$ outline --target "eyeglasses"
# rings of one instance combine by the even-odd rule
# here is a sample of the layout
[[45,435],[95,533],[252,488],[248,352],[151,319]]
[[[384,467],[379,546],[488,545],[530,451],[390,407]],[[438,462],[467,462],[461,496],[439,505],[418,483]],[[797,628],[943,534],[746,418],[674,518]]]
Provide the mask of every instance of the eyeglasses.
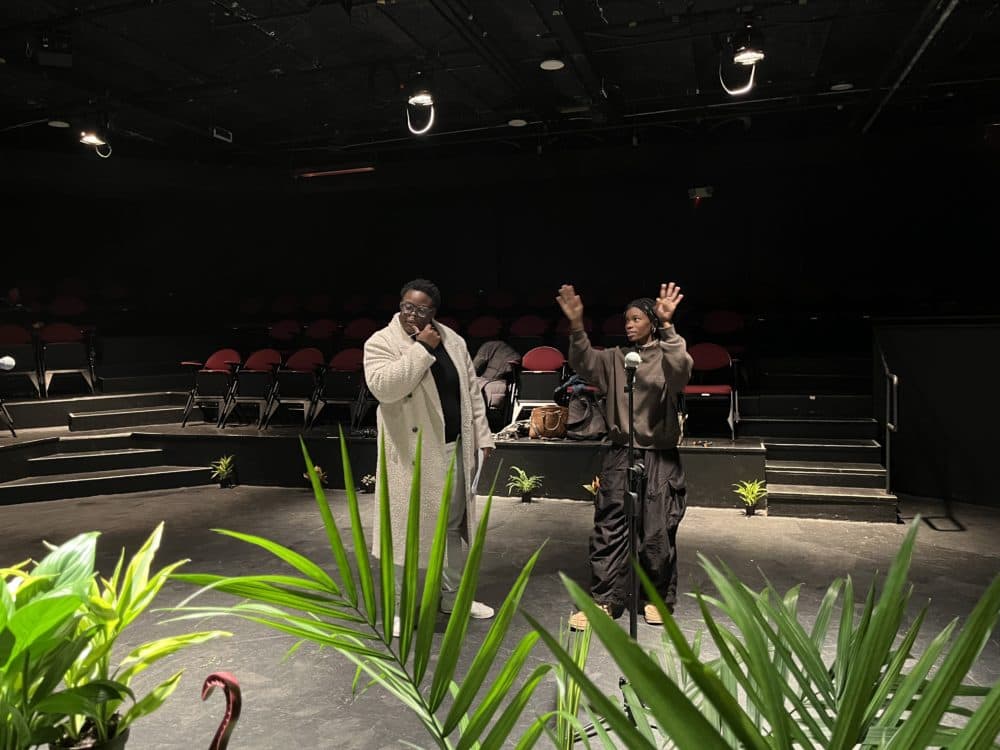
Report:
[[432,306],[415,305],[407,301],[402,301],[400,304],[400,311],[404,314],[409,315],[414,314],[422,318],[426,318],[432,313],[435,308]]

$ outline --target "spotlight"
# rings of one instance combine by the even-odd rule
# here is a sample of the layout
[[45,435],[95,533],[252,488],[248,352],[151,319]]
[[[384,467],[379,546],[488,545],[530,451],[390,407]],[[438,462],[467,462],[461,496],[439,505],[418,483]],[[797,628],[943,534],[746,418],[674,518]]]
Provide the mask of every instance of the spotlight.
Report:
[[[406,114],[407,127],[413,135],[422,135],[428,133],[433,126],[435,118],[434,103],[434,98],[427,84],[418,74],[417,78],[411,86],[407,97]],[[414,119],[419,123],[424,122],[423,126],[418,127],[414,125]]]
[[517,128],[524,127],[528,124],[527,120],[520,118],[513,118],[508,121],[508,126]]
[[744,30],[732,36],[733,58],[733,63],[745,66],[752,66],[764,59],[765,54],[761,46],[761,34],[748,22]]
[[55,119],[47,121],[48,126],[53,128],[62,129],[67,129],[70,127],[70,123],[64,120]]
[[548,58],[540,61],[540,69],[547,71],[556,71],[561,70],[566,66],[563,60],[556,58]]
[[112,152],[109,135],[110,129],[109,118],[105,115],[101,119],[99,124],[93,127],[81,131],[79,142],[85,145],[94,147],[95,153],[102,158],[108,158]]

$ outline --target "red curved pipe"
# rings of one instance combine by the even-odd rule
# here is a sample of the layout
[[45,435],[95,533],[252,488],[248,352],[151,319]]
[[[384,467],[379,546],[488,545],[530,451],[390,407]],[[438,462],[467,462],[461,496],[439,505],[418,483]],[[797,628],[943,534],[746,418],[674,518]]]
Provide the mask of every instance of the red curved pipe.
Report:
[[231,674],[227,672],[216,672],[211,674],[205,679],[202,690],[202,700],[206,700],[217,686],[223,688],[226,699],[226,708],[224,716],[210,745],[208,750],[226,750],[230,736],[240,716],[241,708],[241,691],[238,680]]

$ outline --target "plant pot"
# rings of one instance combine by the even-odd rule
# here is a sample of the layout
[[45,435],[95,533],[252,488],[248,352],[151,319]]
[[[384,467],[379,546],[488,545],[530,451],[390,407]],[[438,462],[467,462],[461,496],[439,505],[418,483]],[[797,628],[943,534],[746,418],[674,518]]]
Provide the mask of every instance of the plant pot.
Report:
[[757,507],[755,503],[754,505],[747,505],[745,508],[745,516],[751,516],[755,515],[756,509]]
[[521,503],[529,503],[533,502],[532,495],[529,491],[521,494]]

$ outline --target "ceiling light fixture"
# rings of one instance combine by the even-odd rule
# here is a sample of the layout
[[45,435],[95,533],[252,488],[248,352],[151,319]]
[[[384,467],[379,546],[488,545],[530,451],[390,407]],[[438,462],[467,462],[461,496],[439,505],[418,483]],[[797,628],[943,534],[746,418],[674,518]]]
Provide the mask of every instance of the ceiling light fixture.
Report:
[[[407,97],[406,114],[407,127],[413,135],[423,135],[429,132],[433,126],[435,118],[434,99],[432,94],[426,83],[419,72],[414,82],[411,86]],[[419,122],[425,122],[422,127],[414,127],[414,118]]]
[[752,24],[748,22],[742,31],[732,37],[733,55],[733,63],[745,66],[752,66],[764,59],[765,55],[760,43],[760,33],[755,30]]
[[548,58],[540,61],[540,69],[548,71],[555,71],[562,70],[565,66],[564,61],[558,58]]
[[747,82],[744,86],[732,89],[726,85],[723,75],[723,61],[726,54],[726,49],[720,52],[719,71],[719,80],[724,91],[731,96],[740,96],[748,93],[754,88],[756,64],[765,58],[765,54],[761,45],[761,36],[751,23],[747,22],[744,29],[729,36],[727,46],[732,52],[732,64],[750,68],[750,72]]
[[66,129],[70,127],[70,123],[66,121],[62,120],[57,120],[49,120],[47,124],[50,127],[61,129]]
[[111,155],[112,151],[109,134],[110,129],[108,117],[105,115],[100,118],[100,124],[92,128],[82,130],[80,134],[80,143],[93,147],[96,154],[102,158],[107,158]]
[[524,127],[528,124],[527,120],[520,118],[513,118],[508,121],[508,126],[517,128]]
[[847,91],[853,89],[853,84],[848,82],[838,82],[840,83],[833,84],[830,88],[831,91],[840,92]]

